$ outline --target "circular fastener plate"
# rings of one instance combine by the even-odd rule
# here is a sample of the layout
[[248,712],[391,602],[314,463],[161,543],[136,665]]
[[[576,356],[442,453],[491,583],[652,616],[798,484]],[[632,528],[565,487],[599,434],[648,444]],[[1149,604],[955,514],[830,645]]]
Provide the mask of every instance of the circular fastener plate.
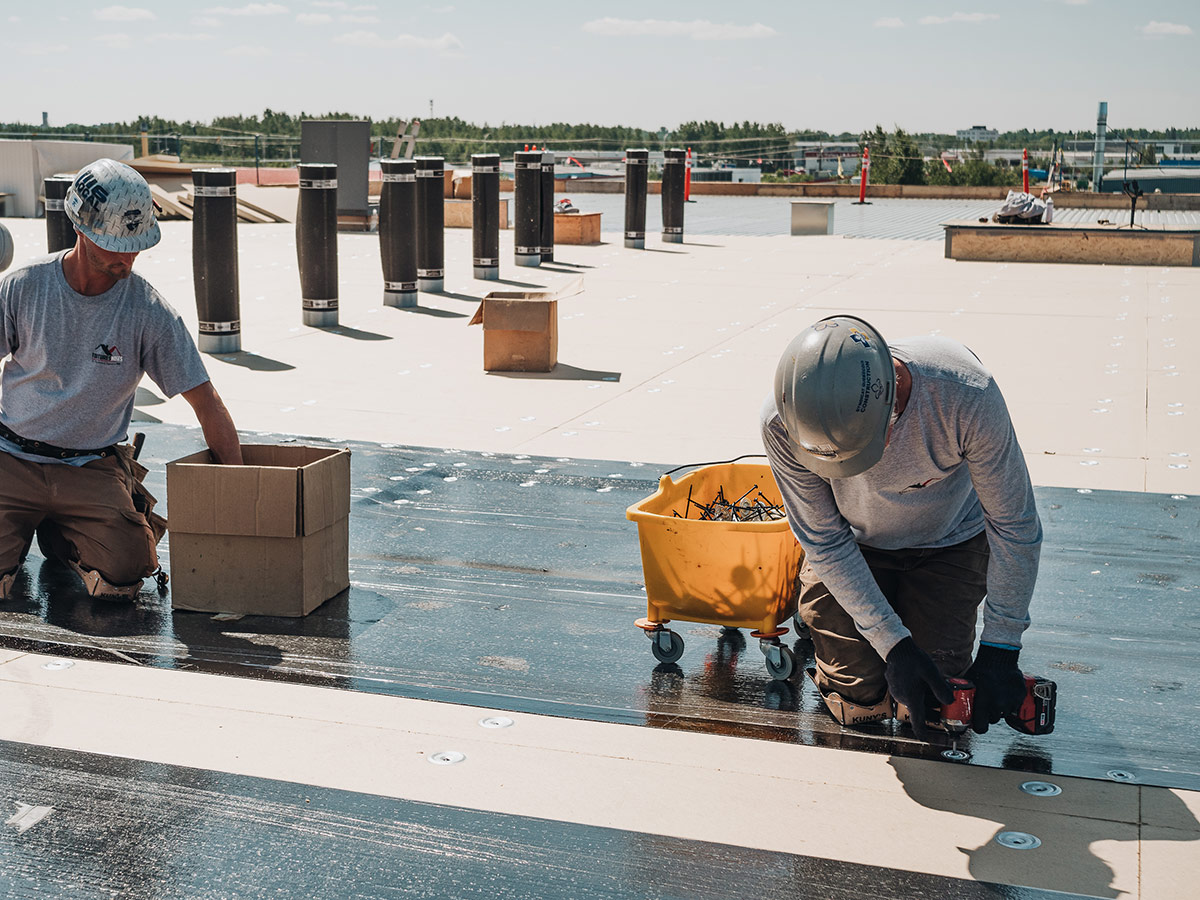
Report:
[[1002,846],[1012,849],[1027,850],[1036,849],[1042,845],[1040,839],[1031,834],[1014,831],[1007,831],[999,833],[994,840]]
[[461,762],[466,759],[465,754],[458,751],[448,750],[431,753],[427,758],[430,763],[441,765],[451,765]]
[[480,719],[478,724],[482,727],[487,728],[494,729],[511,727],[514,723],[513,719],[503,716],[493,716]]
[[67,669],[73,666],[75,662],[68,660],[52,660],[42,665],[42,668],[46,670],[55,671]]
[[950,749],[941,751],[941,756],[945,759],[952,761],[965,761],[970,759],[970,753],[964,750]]
[[1131,782],[1136,780],[1134,774],[1125,770],[1114,769],[1109,771],[1105,774],[1112,780],[1122,782]]
[[1029,781],[1020,785],[1020,789],[1025,793],[1036,796],[1046,796],[1044,797],[1056,796],[1062,793],[1061,788],[1057,785],[1048,782],[1040,781]]

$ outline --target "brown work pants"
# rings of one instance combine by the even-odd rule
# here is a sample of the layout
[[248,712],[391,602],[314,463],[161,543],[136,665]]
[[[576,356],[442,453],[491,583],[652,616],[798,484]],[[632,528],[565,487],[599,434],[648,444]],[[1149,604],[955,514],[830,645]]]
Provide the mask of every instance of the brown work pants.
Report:
[[[945,677],[960,677],[971,664],[978,608],[985,595],[989,547],[984,533],[950,548],[882,550],[860,545],[860,549],[880,589],[919,647],[929,654]],[[799,616],[810,628],[817,670],[816,682],[823,693],[837,692],[843,699],[865,707],[878,703],[886,693],[885,663],[859,631],[849,616],[805,561],[800,572]]]
[[0,451],[0,577],[16,569],[24,559],[40,525],[55,554],[78,562],[83,568],[97,571],[111,584],[128,586],[157,570],[156,537],[145,515],[134,508],[134,475],[115,455],[79,466],[30,462]]

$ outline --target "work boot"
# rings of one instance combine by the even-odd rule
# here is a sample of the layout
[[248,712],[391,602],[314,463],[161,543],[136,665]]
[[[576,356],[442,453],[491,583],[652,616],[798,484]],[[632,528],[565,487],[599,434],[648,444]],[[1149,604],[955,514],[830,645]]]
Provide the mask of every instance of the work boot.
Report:
[[9,596],[11,588],[15,580],[15,572],[11,572],[0,577],[0,600],[7,600]]
[[[825,692],[818,687],[819,692],[833,718],[842,725],[860,725],[887,720],[893,717],[893,700],[887,692],[877,703],[866,705],[859,705],[845,699],[835,692]],[[808,668],[807,672],[815,683],[815,670]]]
[[115,585],[109,582],[97,571],[83,568],[78,562],[71,561],[67,564],[79,575],[88,594],[94,598],[115,601],[134,601],[142,586],[142,579],[128,585]]

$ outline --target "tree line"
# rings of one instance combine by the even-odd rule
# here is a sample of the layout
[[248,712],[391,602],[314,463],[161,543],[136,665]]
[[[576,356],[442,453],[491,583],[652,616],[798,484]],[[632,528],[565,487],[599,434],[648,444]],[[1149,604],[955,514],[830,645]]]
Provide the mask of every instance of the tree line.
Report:
[[[417,145],[417,154],[443,157],[452,164],[465,165],[474,153],[492,152],[508,158],[516,151],[536,146],[552,149],[609,151],[616,154],[631,146],[652,149],[688,147],[698,165],[755,166],[770,174],[790,175],[795,164],[793,143],[803,141],[871,144],[873,181],[880,183],[1006,183],[1011,173],[982,161],[981,152],[947,172],[939,159],[926,159],[963,145],[953,134],[909,133],[898,127],[889,133],[880,126],[858,133],[804,129],[788,131],[781,123],[691,121],[654,131],[636,127],[565,123],[543,125],[471,123],[456,117],[422,118]],[[173,120],[149,115],[130,122],[40,127],[14,123],[0,123],[0,137],[38,137],[128,143],[140,156],[144,132],[149,153],[175,154],[185,161],[229,165],[294,165],[298,160],[302,122],[308,119],[363,119],[347,112],[293,115],[267,108],[261,115],[219,116],[207,122]],[[1023,147],[1043,155],[1066,141],[1092,141],[1092,133],[1023,129],[999,134],[995,141],[974,147],[977,152],[988,146]],[[1200,140],[1200,128],[1112,129],[1109,141]],[[385,157],[408,120],[389,118],[371,121],[372,153]]]

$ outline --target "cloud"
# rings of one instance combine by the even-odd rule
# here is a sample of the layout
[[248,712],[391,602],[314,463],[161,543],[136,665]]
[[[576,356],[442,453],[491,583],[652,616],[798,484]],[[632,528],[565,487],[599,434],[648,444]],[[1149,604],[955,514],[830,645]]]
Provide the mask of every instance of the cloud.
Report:
[[155,13],[147,9],[114,5],[93,12],[93,18],[102,21],[126,22],[157,19]]
[[365,31],[356,31],[338,35],[333,39],[335,43],[362,47],[384,49],[421,49],[445,52],[463,49],[463,44],[454,34],[446,33],[437,38],[428,38],[407,34],[400,34],[393,38],[385,38],[373,32]]
[[269,48],[259,45],[239,45],[227,49],[223,51],[223,55],[234,57],[257,57],[270,55],[271,51]]
[[218,18],[211,16],[195,16],[190,21],[191,25],[201,28],[217,28],[222,25],[222,21]]
[[923,25],[939,25],[951,23],[964,23],[977,24],[989,20],[995,20],[1000,18],[998,14],[988,13],[971,13],[955,12],[948,16],[924,16],[918,21]]
[[338,20],[343,23],[354,24],[372,24],[381,22],[378,17],[370,15],[341,15]]
[[296,20],[298,24],[309,26],[324,25],[333,22],[333,16],[322,13],[303,13],[296,16]]
[[67,45],[60,43],[36,42],[26,42],[21,45],[21,50],[22,54],[32,56],[39,56],[54,55],[65,53],[68,49]]
[[257,17],[284,14],[290,12],[287,7],[274,3],[251,3],[244,6],[234,8],[221,6],[208,8],[201,11],[208,15],[252,16]]
[[205,41],[213,39],[213,35],[201,32],[160,32],[150,36],[151,40],[157,42],[168,42],[172,43],[192,41]]
[[619,19],[609,17],[590,21],[584,24],[583,30],[597,35],[621,37],[636,36],[686,37],[696,40],[735,40],[773,37],[779,34],[773,28],[759,23],[748,25],[720,24],[705,20],[673,21],[649,19],[637,20]]
[[883,28],[897,28],[904,27],[904,23],[899,17],[885,17],[877,19],[874,23],[874,27]]
[[339,0],[313,0],[310,5],[320,8],[339,10],[343,10],[348,8],[348,4]]
[[132,46],[133,41],[130,35],[126,33],[107,33],[94,36],[94,39],[109,49],[124,49]]
[[1194,32],[1191,27],[1185,24],[1178,24],[1166,22],[1152,21],[1138,29],[1145,35],[1150,36],[1190,35]]

